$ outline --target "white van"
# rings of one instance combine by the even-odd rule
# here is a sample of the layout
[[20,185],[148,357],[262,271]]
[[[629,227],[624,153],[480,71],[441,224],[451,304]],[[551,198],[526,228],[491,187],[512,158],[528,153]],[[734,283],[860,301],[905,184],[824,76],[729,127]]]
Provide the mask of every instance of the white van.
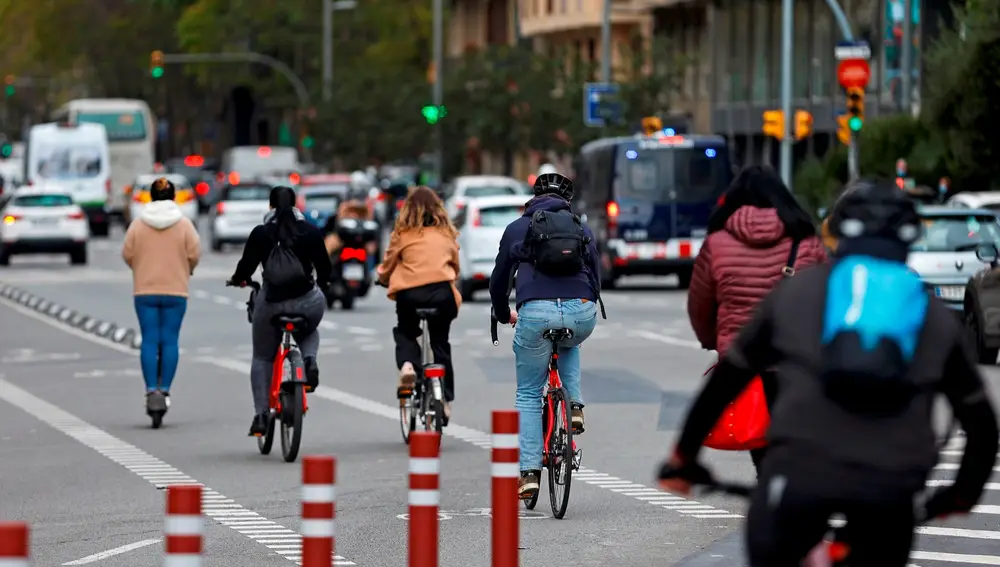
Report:
[[106,209],[108,195],[111,191],[111,173],[109,145],[106,130],[103,125],[88,123],[76,124],[49,123],[32,126],[28,137],[24,179],[28,185],[46,188],[57,187],[68,193],[87,215],[91,232],[95,236],[107,236],[109,231],[109,215]]

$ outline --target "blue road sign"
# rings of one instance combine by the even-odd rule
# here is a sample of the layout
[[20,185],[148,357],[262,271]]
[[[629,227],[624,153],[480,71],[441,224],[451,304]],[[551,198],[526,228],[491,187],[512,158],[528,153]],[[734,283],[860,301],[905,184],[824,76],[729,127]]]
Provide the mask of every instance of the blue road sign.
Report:
[[622,114],[622,106],[619,98],[620,86],[615,83],[587,83],[584,88],[583,117],[585,125],[591,127],[602,127],[608,124],[620,121]]

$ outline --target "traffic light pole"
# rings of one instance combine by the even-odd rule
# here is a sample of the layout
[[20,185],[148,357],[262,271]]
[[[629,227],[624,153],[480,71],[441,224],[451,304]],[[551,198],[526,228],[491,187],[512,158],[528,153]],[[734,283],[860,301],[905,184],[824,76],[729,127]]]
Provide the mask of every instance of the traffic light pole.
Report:
[[[443,105],[443,12],[443,0],[433,0],[433,57],[435,73],[432,89],[433,104],[440,109]],[[435,132],[435,145],[434,160],[436,181],[440,189],[443,182],[443,135],[441,121],[439,120],[434,126]]]
[[781,104],[784,118],[783,123],[783,133],[780,150],[780,169],[781,177],[789,191],[793,191],[792,168],[794,133],[792,122],[793,111],[792,106],[792,62],[793,36],[793,16],[794,4],[793,0],[783,0],[782,47],[781,67],[782,65]]
[[[837,0],[826,0],[831,10],[845,40],[853,42],[855,39],[849,21]],[[852,132],[848,149],[848,166],[849,180],[854,181],[860,178],[859,168],[858,145],[858,141],[856,133]]]

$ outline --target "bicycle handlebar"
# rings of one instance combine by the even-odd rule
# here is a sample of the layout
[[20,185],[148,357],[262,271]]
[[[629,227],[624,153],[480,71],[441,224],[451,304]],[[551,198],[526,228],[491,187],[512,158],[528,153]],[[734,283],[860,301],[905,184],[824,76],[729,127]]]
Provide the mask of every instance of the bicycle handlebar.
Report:
[[238,287],[240,288],[245,287],[249,287],[256,291],[260,292],[261,284],[251,279],[246,282],[242,285],[229,281],[225,283],[226,287]]

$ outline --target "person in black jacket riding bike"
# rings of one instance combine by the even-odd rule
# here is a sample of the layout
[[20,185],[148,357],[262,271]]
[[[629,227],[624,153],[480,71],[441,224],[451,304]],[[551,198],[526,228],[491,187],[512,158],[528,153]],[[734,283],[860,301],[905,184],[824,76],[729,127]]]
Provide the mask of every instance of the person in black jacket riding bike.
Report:
[[978,500],[991,473],[999,440],[996,416],[976,366],[967,357],[961,325],[950,308],[928,294],[918,276],[905,266],[909,248],[923,230],[913,202],[892,185],[865,181],[850,189],[829,224],[839,243],[835,263],[803,271],[781,282],[759,307],[757,313],[719,363],[691,409],[673,454],[660,471],[661,484],[668,490],[687,494],[692,484],[712,484],[711,473],[697,462],[701,444],[724,410],[760,372],[774,368],[778,383],[768,434],[769,448],[747,518],[747,542],[752,567],[796,567],[825,534],[831,514],[844,514],[848,520],[843,542],[849,546],[852,567],[904,567],[908,562],[915,524],[915,500],[924,494],[926,479],[938,460],[938,447],[931,411],[937,394],[945,395],[966,435],[965,451],[954,484],[933,494],[924,505],[928,518],[969,511]]

